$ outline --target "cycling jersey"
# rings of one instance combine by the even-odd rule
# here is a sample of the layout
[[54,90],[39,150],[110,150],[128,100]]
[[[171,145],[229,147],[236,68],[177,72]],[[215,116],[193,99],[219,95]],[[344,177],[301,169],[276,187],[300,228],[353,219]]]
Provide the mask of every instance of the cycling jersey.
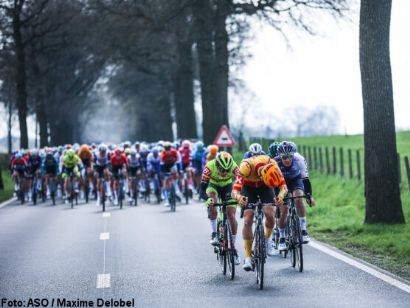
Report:
[[80,158],[84,165],[85,165],[89,167],[93,166],[91,164],[91,163],[93,159],[93,155],[91,151],[88,149],[80,149],[77,155]]
[[18,173],[22,173],[26,171],[28,166],[26,160],[23,158],[22,158],[18,160],[14,158],[11,163],[11,168],[13,171],[17,171]]
[[201,150],[196,150],[193,155],[192,160],[193,167],[195,168],[196,173],[202,173],[203,165],[203,161],[202,163],[203,156],[205,152],[205,150],[203,149]]
[[37,157],[30,156],[27,161],[29,171],[33,174],[36,170],[40,169],[42,164],[42,160],[41,160],[40,156],[35,156]]
[[158,154],[156,158],[153,153],[150,153],[147,158],[147,170],[150,174],[151,172],[159,174],[158,173],[160,172],[160,155]]
[[179,152],[181,156],[181,158],[183,165],[188,165],[191,161],[191,150],[188,146],[188,148],[183,148],[182,146],[179,150]]
[[227,173],[227,174],[222,176],[219,172],[216,166],[216,160],[210,160],[206,165],[203,172],[201,182],[208,183],[210,183],[216,186],[222,187],[228,185],[233,182],[233,178],[237,176],[239,172],[239,169],[236,163],[234,161],[231,168]]
[[179,156],[178,155],[178,151],[174,149],[172,149],[168,151],[164,150],[161,153],[160,158],[160,162],[165,165],[167,166],[171,166],[177,163],[178,161]]
[[117,157],[114,153],[111,157],[111,164],[113,169],[116,168],[121,168],[124,164],[128,169],[128,161],[126,156],[124,155],[126,154],[121,154],[121,155],[118,159]]
[[97,166],[101,167],[105,167],[109,165],[111,161],[110,158],[109,154],[107,153],[102,156],[101,155],[98,151],[95,155],[94,160],[94,164]]
[[148,150],[141,150],[140,152],[139,150],[140,161],[143,168],[146,169],[147,167],[147,158],[150,153],[150,151]]
[[258,187],[265,186],[263,181],[258,174],[258,170],[262,167],[267,164],[272,163],[276,164],[275,160],[271,159],[268,155],[258,155],[249,158],[242,161],[239,167],[240,173],[236,177],[235,184],[233,189],[237,191],[241,190],[243,186]]
[[128,167],[131,168],[139,168],[141,165],[140,159],[138,155],[135,155],[134,159],[131,155],[128,155],[128,159],[127,157],[128,163]]
[[[255,154],[251,153],[253,152],[248,151],[244,154],[243,159],[247,159],[253,156],[255,156]],[[261,154],[257,154],[260,155],[268,155],[263,151],[262,150]]]
[[279,166],[286,181],[292,180],[293,179],[297,177],[304,178],[308,177],[307,166],[306,162],[304,158],[304,157],[297,153],[298,155],[295,154],[292,159],[292,162],[290,166],[285,166],[282,161],[280,157],[275,157],[275,159]]
[[45,174],[51,174],[56,175],[58,172],[58,162],[55,157],[51,154],[47,154],[42,163],[42,173]]
[[76,155],[72,156],[74,157],[70,159],[66,154],[63,159],[63,167],[67,169],[72,169],[77,166],[80,166],[81,164],[81,162],[78,156]]

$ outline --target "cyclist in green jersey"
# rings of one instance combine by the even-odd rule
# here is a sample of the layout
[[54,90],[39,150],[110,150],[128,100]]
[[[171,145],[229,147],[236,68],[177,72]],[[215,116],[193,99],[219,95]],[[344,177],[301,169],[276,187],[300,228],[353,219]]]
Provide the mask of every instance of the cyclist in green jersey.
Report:
[[[208,162],[203,170],[201,182],[201,189],[200,193],[203,200],[206,200],[206,204],[208,208],[208,217],[210,221],[212,231],[210,243],[212,245],[218,245],[218,240],[216,236],[217,222],[217,209],[212,205],[218,202],[218,198],[222,201],[226,202],[229,201],[234,201],[231,196],[233,184],[233,180],[239,172],[239,169],[237,165],[230,154],[222,151],[217,154],[216,158]],[[237,232],[238,224],[235,216],[236,212],[236,205],[229,205],[227,208],[228,219],[232,228],[233,241],[235,242]],[[235,253],[236,264],[240,264],[239,256]]]

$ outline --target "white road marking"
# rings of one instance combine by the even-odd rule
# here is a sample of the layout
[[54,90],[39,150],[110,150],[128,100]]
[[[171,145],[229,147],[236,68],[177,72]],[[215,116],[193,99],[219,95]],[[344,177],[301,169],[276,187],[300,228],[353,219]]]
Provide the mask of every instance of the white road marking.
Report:
[[105,212],[101,215],[105,218],[107,218],[111,216],[110,213]]
[[98,274],[97,279],[97,288],[110,288],[111,283],[110,274]]
[[110,234],[107,232],[103,232],[105,233],[100,233],[100,240],[109,240],[110,238]]
[[1,208],[8,205],[9,204],[17,200],[18,199],[14,197],[0,204],[0,208]]
[[389,284],[398,288],[410,294],[410,285],[409,285],[398,280],[375,269],[340,253],[325,246],[315,241],[311,240],[309,245],[318,250],[333,257],[359,269],[371,275],[384,281]]

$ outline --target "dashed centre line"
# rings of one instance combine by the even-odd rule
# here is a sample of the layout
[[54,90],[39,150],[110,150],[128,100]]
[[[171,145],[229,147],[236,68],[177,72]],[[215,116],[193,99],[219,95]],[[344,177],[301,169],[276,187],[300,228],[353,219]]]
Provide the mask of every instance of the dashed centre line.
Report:
[[99,274],[97,277],[97,288],[110,288],[111,284],[110,274]]
[[110,239],[110,235],[109,232],[103,232],[105,233],[100,233],[100,240],[108,240]]

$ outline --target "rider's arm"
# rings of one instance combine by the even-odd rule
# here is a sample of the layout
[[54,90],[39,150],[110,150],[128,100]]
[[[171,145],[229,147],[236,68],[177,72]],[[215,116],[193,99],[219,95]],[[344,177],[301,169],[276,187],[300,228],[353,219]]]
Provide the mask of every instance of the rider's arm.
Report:
[[304,189],[306,194],[312,195],[312,186],[310,181],[309,178],[305,178],[303,179]]
[[208,186],[210,178],[211,172],[211,171],[206,165],[202,174],[201,182],[200,187],[200,196],[203,200],[207,200],[208,198],[207,193],[206,195],[206,190]]

